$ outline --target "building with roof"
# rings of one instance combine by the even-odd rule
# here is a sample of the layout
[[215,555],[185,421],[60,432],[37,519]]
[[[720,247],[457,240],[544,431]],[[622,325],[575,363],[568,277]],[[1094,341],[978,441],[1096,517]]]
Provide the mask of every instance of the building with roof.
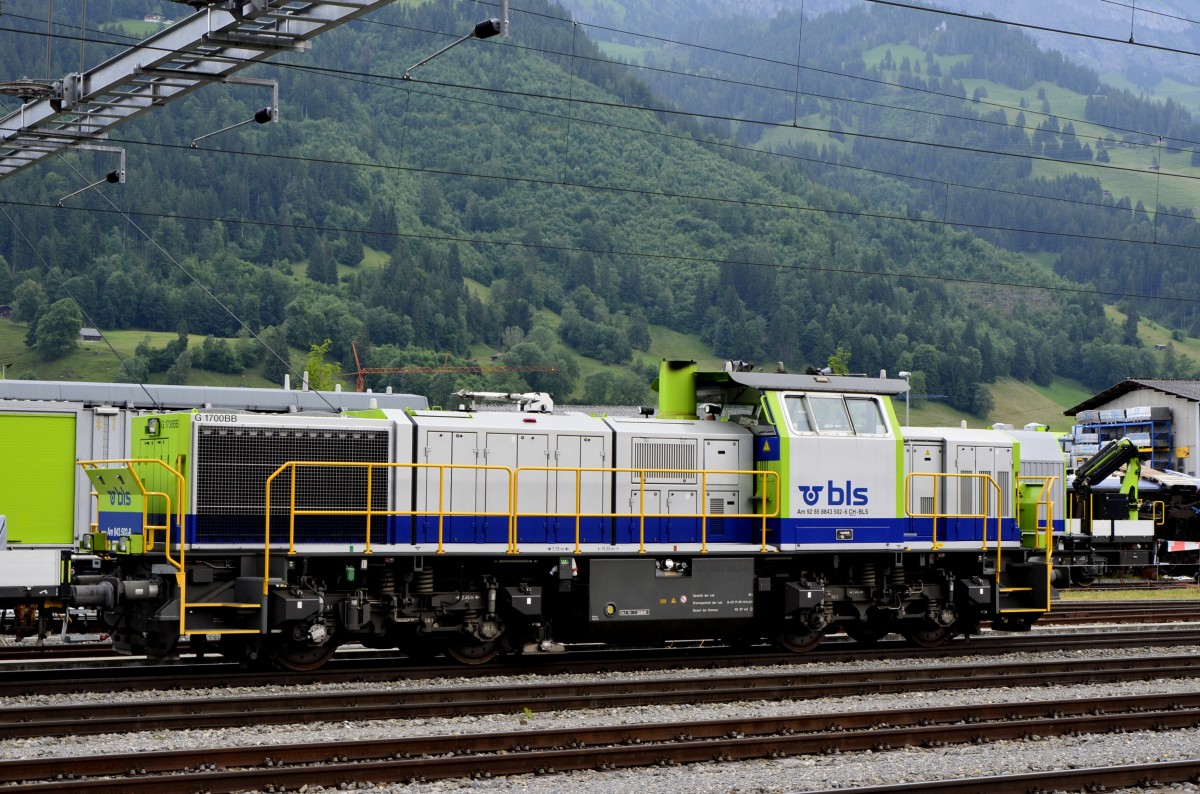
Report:
[[1197,477],[1200,466],[1200,380],[1129,378],[1064,411],[1077,419],[1073,435],[1075,457],[1084,457],[1109,441],[1129,436],[1147,455],[1147,463],[1155,469],[1169,469]]

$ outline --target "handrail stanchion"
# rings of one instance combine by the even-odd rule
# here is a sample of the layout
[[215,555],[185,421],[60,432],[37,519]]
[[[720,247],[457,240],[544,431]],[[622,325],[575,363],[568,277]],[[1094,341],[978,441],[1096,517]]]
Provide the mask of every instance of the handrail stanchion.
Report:
[[574,552],[576,555],[581,554],[581,510],[582,468],[576,468],[575,473],[576,488],[575,489],[575,548]]
[[437,464],[439,475],[438,504],[438,542],[436,554],[445,554],[444,545],[444,523],[445,515],[444,502],[445,476],[446,464]]
[[366,465],[367,472],[366,489],[366,536],[364,550],[364,554],[372,554],[371,544],[372,516],[372,477],[374,464],[368,462]]
[[296,507],[296,480],[298,464],[290,463],[290,494],[289,517],[289,555],[296,554],[294,541],[295,529]]
[[645,509],[644,505],[645,499],[645,489],[646,469],[641,469],[639,475],[639,483],[640,487],[639,496],[639,515],[640,519],[639,554],[645,554]]

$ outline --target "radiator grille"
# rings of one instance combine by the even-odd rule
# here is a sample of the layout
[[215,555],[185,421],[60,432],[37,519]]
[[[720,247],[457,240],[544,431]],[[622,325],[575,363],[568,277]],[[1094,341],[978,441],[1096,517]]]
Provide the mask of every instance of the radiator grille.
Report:
[[[675,469],[692,470],[697,468],[697,447],[694,439],[679,440],[633,439],[633,464],[631,468],[653,470]],[[698,481],[698,475],[694,473],[667,473],[659,471],[647,471],[645,483],[664,483],[693,484]],[[636,483],[640,481],[640,472],[633,472],[630,481]]]
[[[288,461],[319,461],[388,462],[389,435],[386,430],[329,430],[199,426],[197,442],[197,483],[193,508],[199,524],[198,542],[262,542],[266,477]],[[366,510],[367,471],[361,467],[322,467],[298,467],[296,475],[296,508],[312,510]],[[365,517],[308,517],[297,523],[297,542],[339,542],[365,539]],[[279,518],[272,521],[272,541],[287,541],[287,513],[290,501],[291,475],[285,474],[275,479],[271,492],[272,515]],[[376,469],[372,476],[372,509],[386,510],[388,504],[387,469]],[[383,537],[382,519],[373,528],[372,540]]]

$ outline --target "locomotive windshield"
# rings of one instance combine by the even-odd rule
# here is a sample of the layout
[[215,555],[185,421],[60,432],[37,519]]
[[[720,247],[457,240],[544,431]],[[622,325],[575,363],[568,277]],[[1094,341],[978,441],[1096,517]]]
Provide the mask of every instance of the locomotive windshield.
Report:
[[807,433],[867,435],[887,435],[887,428],[879,402],[875,399],[866,397],[847,397],[831,395],[786,395],[784,399],[788,420],[794,433]]

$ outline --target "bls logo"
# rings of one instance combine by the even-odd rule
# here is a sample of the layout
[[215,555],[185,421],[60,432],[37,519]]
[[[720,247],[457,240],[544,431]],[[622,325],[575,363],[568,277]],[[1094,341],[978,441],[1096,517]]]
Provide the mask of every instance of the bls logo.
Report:
[[830,506],[864,506],[868,504],[868,489],[864,487],[854,488],[851,481],[847,480],[844,488],[830,481],[824,486],[798,486],[802,499],[807,506],[816,506],[820,500],[822,491],[827,491],[826,503]]

